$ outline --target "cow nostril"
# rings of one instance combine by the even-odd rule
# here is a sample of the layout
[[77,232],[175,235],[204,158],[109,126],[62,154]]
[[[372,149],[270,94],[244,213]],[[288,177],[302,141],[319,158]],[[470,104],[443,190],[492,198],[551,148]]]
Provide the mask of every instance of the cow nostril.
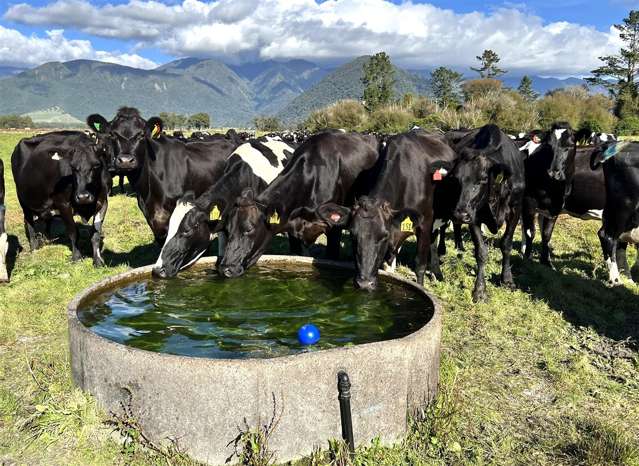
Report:
[[355,279],[355,287],[366,291],[374,291],[376,288],[376,280],[370,279],[365,279],[359,277]]

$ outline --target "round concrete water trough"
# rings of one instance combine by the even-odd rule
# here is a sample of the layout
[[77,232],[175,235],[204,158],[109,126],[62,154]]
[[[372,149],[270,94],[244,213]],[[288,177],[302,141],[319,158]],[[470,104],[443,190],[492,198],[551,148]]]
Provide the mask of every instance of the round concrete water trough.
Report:
[[[336,374],[344,369],[350,377],[353,427],[356,446],[367,444],[377,436],[386,445],[399,440],[406,432],[408,414],[431,400],[436,393],[439,369],[442,308],[437,300],[416,284],[389,273],[379,272],[396,283],[419,290],[424,297],[425,311],[433,315],[425,326],[404,338],[267,359],[211,359],[170,355],[132,348],[106,339],[92,332],[78,320],[77,311],[84,301],[105,290],[136,278],[150,277],[151,266],[135,269],[104,280],[78,294],[68,307],[69,335],[73,379],[78,386],[92,394],[106,412],[121,413],[125,405],[147,437],[155,442],[176,441],[179,449],[199,461],[215,465],[224,463],[233,452],[232,441],[246,424],[252,428],[269,423],[275,410],[280,419],[270,439],[269,446],[280,463],[310,454],[315,447],[326,448],[330,439],[342,438]],[[259,263],[280,263],[298,266],[352,268],[350,264],[287,256],[263,256]],[[200,260],[198,267],[214,265],[216,257]]]

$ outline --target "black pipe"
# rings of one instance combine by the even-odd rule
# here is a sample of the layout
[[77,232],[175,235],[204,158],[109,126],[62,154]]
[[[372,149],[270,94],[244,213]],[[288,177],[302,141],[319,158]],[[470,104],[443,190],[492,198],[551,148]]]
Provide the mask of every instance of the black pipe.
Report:
[[350,391],[351,385],[348,374],[344,371],[340,371],[337,376],[338,378],[338,396],[340,407],[340,412],[342,432],[342,437],[348,446],[351,457],[353,457],[355,452],[354,442],[352,421],[350,401],[351,395]]

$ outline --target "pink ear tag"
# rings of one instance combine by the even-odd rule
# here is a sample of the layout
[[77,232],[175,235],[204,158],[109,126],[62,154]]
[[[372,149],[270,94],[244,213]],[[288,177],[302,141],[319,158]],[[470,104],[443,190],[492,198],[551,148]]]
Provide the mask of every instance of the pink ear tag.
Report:
[[432,179],[435,181],[441,181],[443,178],[441,173],[439,169],[433,173]]
[[338,222],[341,218],[341,216],[340,215],[336,213],[332,213],[330,216],[331,221],[336,222]]

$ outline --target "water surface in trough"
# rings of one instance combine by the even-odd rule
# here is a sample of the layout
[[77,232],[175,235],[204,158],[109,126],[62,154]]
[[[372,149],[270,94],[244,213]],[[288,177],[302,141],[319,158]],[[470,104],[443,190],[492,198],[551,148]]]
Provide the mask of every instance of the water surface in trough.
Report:
[[[253,267],[245,276],[227,281],[210,271],[195,268],[180,274],[178,278],[169,280],[142,278],[105,291],[84,302],[78,313],[80,320],[94,332],[108,339],[141,349],[172,354],[214,358],[268,358],[321,349],[399,338],[412,333],[427,323],[433,312],[432,304],[415,289],[381,277],[377,291],[371,293],[353,289],[351,271],[327,268],[295,268],[288,265],[269,264]],[[310,321],[322,332],[320,342],[311,348],[302,347],[297,340],[297,328]]]

